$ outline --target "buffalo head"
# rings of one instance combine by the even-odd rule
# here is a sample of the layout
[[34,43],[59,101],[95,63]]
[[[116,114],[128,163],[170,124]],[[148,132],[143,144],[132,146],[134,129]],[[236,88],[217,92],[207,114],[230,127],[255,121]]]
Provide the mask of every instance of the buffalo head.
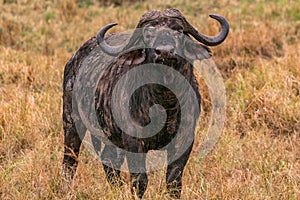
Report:
[[[209,58],[210,56],[210,52],[208,48],[203,45],[212,46],[220,44],[225,40],[229,31],[229,25],[225,18],[219,15],[211,14],[210,17],[216,19],[221,25],[221,30],[218,36],[207,36],[197,31],[185,18],[180,12],[179,10],[173,9],[167,9],[163,11],[149,11],[142,16],[135,30],[127,44],[116,46],[111,46],[106,43],[104,39],[105,33],[111,28],[117,24],[115,23],[107,25],[101,29],[97,35],[97,41],[103,51],[112,56],[117,56],[132,49],[132,47],[138,48],[139,47],[147,47],[152,50],[149,53],[153,63],[161,63],[168,58],[172,59],[175,54],[180,55],[190,60]],[[200,44],[191,39],[190,36],[197,40]]]

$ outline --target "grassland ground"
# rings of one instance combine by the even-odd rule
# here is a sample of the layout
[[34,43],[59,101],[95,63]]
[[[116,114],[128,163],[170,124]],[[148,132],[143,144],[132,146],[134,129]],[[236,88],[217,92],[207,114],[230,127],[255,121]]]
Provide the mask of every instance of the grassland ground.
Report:
[[[300,2],[284,0],[268,1],[192,1],[172,0],[136,1],[130,3],[126,1],[119,1],[114,5],[100,3],[94,0],[55,0],[49,1],[27,0],[1,0],[0,5],[0,199],[122,199],[131,197],[127,184],[121,189],[111,188],[106,181],[100,162],[96,159],[84,148],[79,158],[80,162],[73,185],[65,195],[60,192],[60,173],[63,154],[62,103],[62,81],[64,65],[71,56],[86,40],[95,35],[103,25],[114,22],[120,24],[112,31],[119,32],[134,29],[141,15],[146,11],[151,9],[178,8],[198,30],[208,35],[215,35],[218,31],[218,24],[207,16],[212,12],[225,16],[230,23],[231,29],[228,38],[222,45],[212,48],[214,59],[224,79],[227,101],[227,110],[225,127],[221,137],[213,152],[202,160],[198,160],[198,148],[203,140],[203,136],[206,130],[211,110],[210,100],[205,83],[200,79],[203,101],[202,113],[194,149],[184,173],[183,199],[300,199],[300,34]],[[165,188],[164,170],[150,174],[149,185],[144,199],[168,199]]]

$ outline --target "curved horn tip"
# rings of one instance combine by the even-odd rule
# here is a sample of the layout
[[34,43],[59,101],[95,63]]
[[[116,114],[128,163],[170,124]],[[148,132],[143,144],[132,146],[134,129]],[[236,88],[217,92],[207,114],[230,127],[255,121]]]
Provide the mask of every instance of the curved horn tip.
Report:
[[225,18],[221,16],[216,14],[209,14],[210,17],[215,19],[220,18]]
[[105,33],[107,31],[111,28],[119,24],[115,23],[111,23],[107,25],[102,28],[99,32],[99,33],[102,32],[100,33]]
[[102,42],[104,38],[105,33],[111,28],[112,28],[112,27],[117,25],[117,23],[112,23],[110,24],[109,24],[105,26],[101,29],[99,31],[97,34],[96,39],[98,43],[98,44]]
[[106,25],[111,28],[112,27],[118,25],[118,23],[113,23]]
[[209,14],[209,18],[210,17],[219,21],[221,21],[225,23],[227,23],[225,24],[229,26],[228,22],[226,18],[220,15],[214,14]]

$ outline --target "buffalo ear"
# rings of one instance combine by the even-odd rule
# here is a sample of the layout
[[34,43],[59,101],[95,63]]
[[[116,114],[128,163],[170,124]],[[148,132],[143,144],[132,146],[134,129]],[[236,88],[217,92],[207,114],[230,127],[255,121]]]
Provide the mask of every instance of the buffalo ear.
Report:
[[191,39],[186,39],[184,47],[184,56],[188,59],[192,61],[196,60],[200,60],[207,59],[211,57],[211,52],[209,48],[196,42]]

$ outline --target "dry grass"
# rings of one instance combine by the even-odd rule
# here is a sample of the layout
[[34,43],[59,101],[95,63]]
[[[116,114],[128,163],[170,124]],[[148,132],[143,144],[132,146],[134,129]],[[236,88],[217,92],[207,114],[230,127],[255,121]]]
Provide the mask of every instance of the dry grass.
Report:
[[[213,49],[215,60],[224,78],[227,94],[227,119],[223,134],[214,151],[200,162],[197,158],[197,148],[202,140],[200,132],[206,129],[200,129],[195,148],[185,171],[183,194],[183,199],[300,199],[300,56],[300,3],[296,1],[279,0],[275,1],[225,1],[200,2],[196,1],[166,0],[162,4],[159,0],[128,3],[124,7],[100,6],[98,1],[89,0],[59,0],[47,1],[25,0],[1,0],[0,5],[0,124],[0,199],[126,199],[130,197],[128,186],[120,189],[113,189],[106,183],[101,165],[89,152],[83,149],[77,174],[69,193],[60,193],[60,171],[63,152],[63,136],[61,115],[62,111],[62,77],[64,65],[68,59],[83,42],[95,34],[105,24],[117,21],[120,25],[113,31],[123,31],[134,28],[139,18],[146,10],[173,7],[180,8],[188,20],[204,33],[213,34],[217,32],[216,23],[208,19],[208,13],[218,13],[227,17],[231,25],[231,31],[225,43]],[[144,199],[168,199],[165,193],[164,172],[160,171],[150,175],[150,181]],[[205,126],[209,115],[209,100],[205,86],[203,86],[204,105],[201,125]]]

